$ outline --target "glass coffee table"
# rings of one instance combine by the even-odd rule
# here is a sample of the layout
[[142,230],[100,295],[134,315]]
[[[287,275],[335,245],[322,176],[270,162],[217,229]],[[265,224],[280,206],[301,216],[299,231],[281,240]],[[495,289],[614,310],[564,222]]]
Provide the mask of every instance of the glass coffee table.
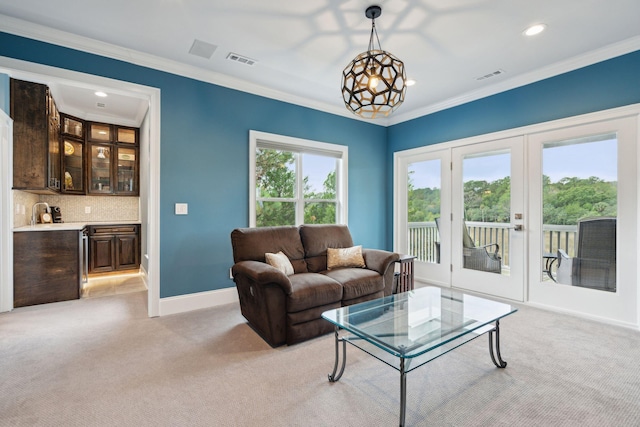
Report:
[[[406,374],[415,369],[488,332],[490,357],[499,369],[507,366],[500,353],[499,319],[518,311],[510,305],[462,293],[454,290],[436,287],[425,287],[419,289],[324,312],[322,317],[335,325],[335,362],[333,371],[329,376],[329,381],[337,382],[343,374],[346,363],[346,343],[351,344],[390,366],[400,372],[400,426],[404,426],[406,411]],[[340,364],[340,342],[342,342],[342,363]]]

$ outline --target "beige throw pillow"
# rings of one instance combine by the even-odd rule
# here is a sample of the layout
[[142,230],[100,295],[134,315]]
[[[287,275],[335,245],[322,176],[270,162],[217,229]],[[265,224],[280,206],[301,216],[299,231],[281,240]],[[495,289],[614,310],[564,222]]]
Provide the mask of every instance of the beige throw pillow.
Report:
[[362,268],[366,267],[362,253],[362,246],[359,245],[348,248],[341,248],[337,249],[329,248],[327,250],[327,268],[328,270],[339,267],[358,267]]
[[285,275],[289,276],[294,274],[294,269],[290,261],[286,255],[281,251],[276,254],[272,253],[265,253],[265,258],[267,263],[272,266],[283,272]]

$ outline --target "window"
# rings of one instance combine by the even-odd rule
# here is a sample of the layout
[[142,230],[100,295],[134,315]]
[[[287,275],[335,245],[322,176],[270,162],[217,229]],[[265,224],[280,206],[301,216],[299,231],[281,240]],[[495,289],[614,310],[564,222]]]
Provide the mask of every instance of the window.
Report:
[[250,131],[250,227],[310,224],[347,224],[347,167],[348,147],[340,145],[325,143],[254,131]]

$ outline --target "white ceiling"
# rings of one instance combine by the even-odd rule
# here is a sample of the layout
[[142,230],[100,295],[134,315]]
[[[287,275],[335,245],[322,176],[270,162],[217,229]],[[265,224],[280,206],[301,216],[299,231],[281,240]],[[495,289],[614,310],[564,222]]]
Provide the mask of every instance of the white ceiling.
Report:
[[[394,123],[554,75],[625,53],[640,49],[640,1],[636,0],[342,0],[213,0],[113,0],[102,2],[78,2],[74,0],[0,0],[0,30],[58,43],[227,86],[339,114],[349,115],[343,104],[340,90],[341,72],[350,61],[367,47],[372,22],[364,16],[365,8],[375,3],[382,7],[382,16],[375,21],[382,47],[405,62],[408,77],[417,80],[417,85],[408,88],[405,103],[384,124]],[[91,89],[62,86],[53,89],[56,100],[81,117],[94,113],[96,100]],[[105,98],[107,104],[117,108],[116,115],[140,115],[141,100],[134,97],[132,105],[124,97]],[[195,39],[217,46],[210,59],[189,54]],[[523,37],[522,30],[535,23],[545,23],[548,30],[535,37]],[[230,52],[256,60],[256,65],[248,66],[226,59]],[[505,71],[498,76],[482,80],[476,79],[498,70]]]

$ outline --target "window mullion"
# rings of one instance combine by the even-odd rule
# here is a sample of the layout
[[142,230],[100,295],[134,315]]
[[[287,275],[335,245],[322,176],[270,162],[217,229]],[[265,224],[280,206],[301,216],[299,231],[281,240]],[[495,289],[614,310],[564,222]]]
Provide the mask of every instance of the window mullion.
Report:
[[300,152],[295,153],[296,165],[296,192],[295,197],[296,225],[304,224],[304,184],[303,173],[302,156]]

